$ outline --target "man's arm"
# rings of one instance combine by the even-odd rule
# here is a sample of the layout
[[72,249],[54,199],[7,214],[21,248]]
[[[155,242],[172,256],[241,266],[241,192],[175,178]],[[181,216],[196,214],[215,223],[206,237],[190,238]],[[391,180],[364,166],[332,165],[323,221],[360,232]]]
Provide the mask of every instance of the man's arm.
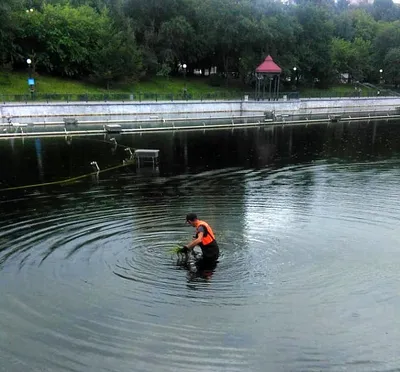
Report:
[[202,242],[203,236],[204,233],[200,231],[201,232],[198,232],[197,238],[193,240],[184,247],[186,247],[190,250],[191,249]]

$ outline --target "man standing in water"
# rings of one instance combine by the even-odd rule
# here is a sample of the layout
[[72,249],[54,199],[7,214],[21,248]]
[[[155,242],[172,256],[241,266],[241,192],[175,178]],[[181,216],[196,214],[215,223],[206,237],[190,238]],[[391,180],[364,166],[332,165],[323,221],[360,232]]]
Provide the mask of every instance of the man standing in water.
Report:
[[196,233],[193,240],[181,249],[180,253],[188,253],[198,244],[202,250],[202,258],[196,262],[197,271],[206,273],[211,272],[215,269],[219,255],[219,247],[216,241],[214,233],[212,229],[207,222],[198,219],[197,215],[194,213],[189,213],[186,217],[186,222],[195,228]]

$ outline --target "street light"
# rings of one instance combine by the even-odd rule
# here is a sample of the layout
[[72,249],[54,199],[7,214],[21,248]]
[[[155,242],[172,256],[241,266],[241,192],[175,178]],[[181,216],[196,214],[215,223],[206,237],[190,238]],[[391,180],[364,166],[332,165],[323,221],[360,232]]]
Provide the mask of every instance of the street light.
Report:
[[30,91],[32,98],[33,96],[33,95],[35,87],[35,82],[33,78],[32,79],[31,67],[32,61],[29,57],[26,61],[28,65],[28,71],[29,75],[28,80],[28,84]]
[[31,66],[32,60],[28,58],[26,61],[28,65],[29,74],[29,78],[31,78]]
[[187,98],[187,94],[186,79],[186,70],[187,66],[185,62],[182,66],[184,70],[184,87],[183,92],[185,100]]
[[183,67],[184,77],[186,81],[186,71],[187,65],[185,63],[181,66]]

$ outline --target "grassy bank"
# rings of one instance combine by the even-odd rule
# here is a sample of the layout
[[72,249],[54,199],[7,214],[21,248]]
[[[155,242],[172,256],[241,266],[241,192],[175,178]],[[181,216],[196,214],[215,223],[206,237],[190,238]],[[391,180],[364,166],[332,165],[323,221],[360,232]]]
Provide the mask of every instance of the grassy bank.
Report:
[[317,98],[330,97],[365,97],[372,96],[376,95],[377,91],[378,90],[367,87],[360,87],[361,91],[357,91],[354,89],[354,85],[350,84],[344,84],[338,85],[332,87],[328,89],[320,89],[304,88],[300,89],[301,97]]
[[[104,88],[87,82],[46,76],[36,76],[35,80],[36,84],[35,100],[99,100],[106,99],[111,100],[115,99],[128,100],[133,93],[135,100],[170,100],[186,98],[191,99],[217,99],[240,98],[245,94],[252,96],[254,92],[252,88],[238,85],[222,86],[216,87],[211,85],[208,78],[169,78],[155,77],[150,80],[136,83],[115,86],[108,90]],[[0,73],[0,99],[4,101],[14,101],[30,99],[30,95],[27,83],[27,73],[16,72],[8,73]],[[352,97],[357,96],[353,85],[345,84],[332,87],[324,90],[319,89],[299,88],[301,98],[310,97]],[[377,94],[374,89],[362,88],[361,96],[371,96]],[[284,86],[281,94],[285,94]]]
[[[168,78],[156,77],[150,80],[132,84],[118,85],[108,90],[99,86],[82,81],[65,79],[47,76],[38,76],[35,78],[36,88],[36,92],[44,94],[52,93],[65,94],[92,94],[146,92],[163,94],[168,93],[178,94],[183,92],[185,87],[189,91],[198,94],[212,92],[225,92],[240,91],[240,89],[222,86],[220,87],[212,87],[209,83],[209,79],[197,78]],[[8,74],[0,72],[0,94],[8,95],[29,93],[27,82],[28,77],[26,73],[13,72]]]

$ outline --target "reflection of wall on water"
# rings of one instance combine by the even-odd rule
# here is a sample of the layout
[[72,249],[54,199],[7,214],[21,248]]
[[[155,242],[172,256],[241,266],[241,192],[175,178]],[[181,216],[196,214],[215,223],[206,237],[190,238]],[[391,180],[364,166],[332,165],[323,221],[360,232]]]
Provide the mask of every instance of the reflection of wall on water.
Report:
[[257,167],[269,165],[275,163],[286,162],[289,158],[295,163],[314,159],[315,154],[323,152],[324,134],[323,125],[312,125],[308,126],[273,126],[256,128],[195,131],[183,132],[135,134],[123,137],[121,142],[134,148],[151,148],[160,150],[160,174],[163,176],[220,169],[231,167]]
[[253,129],[240,129],[228,130],[213,130],[182,132],[162,133],[156,133],[141,135],[132,135],[130,140],[126,139],[124,143],[130,142],[130,145],[136,148],[155,148],[160,149],[160,170],[162,175],[180,174],[190,172],[194,172],[219,169],[230,167],[245,167],[250,166],[254,163],[255,149],[254,143],[257,137],[257,130]]
[[[160,176],[164,177],[174,175],[219,170],[231,167],[247,168],[271,166],[276,167],[289,162],[293,164],[311,161],[328,156],[356,159],[370,158],[374,156],[389,156],[400,149],[399,136],[400,128],[396,122],[347,122],[314,124],[306,126],[283,126],[279,125],[255,128],[237,128],[231,129],[160,133],[150,133],[112,136],[119,146],[115,146],[111,137],[104,138],[100,135],[95,137],[51,138],[24,138],[4,139],[0,148],[2,160],[0,167],[3,180],[12,185],[32,184],[59,180],[92,172],[91,162],[96,160],[101,170],[122,163],[127,156],[125,146],[135,149],[140,148],[160,149]],[[100,180],[106,176],[100,175]]]
[[0,171],[2,182],[10,186],[18,186],[34,184],[39,184],[45,182],[59,181],[93,172],[93,167],[89,164],[93,161],[97,162],[101,170],[120,164],[127,157],[123,147],[117,147],[109,141],[106,141],[101,137],[75,137],[71,140],[66,141],[64,137],[50,138],[51,137],[2,140],[0,148],[0,155],[2,160],[0,163]]
[[22,180],[30,174],[34,176],[36,181],[38,175],[37,170],[38,166],[37,159],[37,155],[35,149],[33,139],[13,138],[9,139],[5,139],[0,142],[0,156],[1,160],[0,165],[0,180],[2,183],[2,188],[18,185]]
[[42,155],[42,151],[41,140],[40,138],[36,138],[35,141],[35,145],[36,153],[39,178],[42,183],[44,179],[44,173]]
[[265,127],[263,128],[259,128],[257,133],[255,135],[254,142],[255,162],[255,166],[259,167],[266,166],[272,162],[274,158],[276,151],[276,147],[277,131],[275,127]]
[[297,163],[312,160],[316,154],[321,152],[323,147],[323,140],[324,133],[319,125],[301,126],[291,126],[293,125],[283,126],[278,125],[260,128],[254,138],[255,165],[259,166],[278,166],[282,163],[287,163],[288,159],[292,163]]
[[389,157],[400,150],[400,128],[395,122],[373,121],[367,122],[344,122],[329,126],[325,131],[324,154],[326,156],[354,160],[369,160],[378,157]]
[[[160,177],[141,179],[138,185],[133,191],[134,195],[132,203],[138,208],[142,209],[152,205],[167,206],[159,212],[169,215],[176,225],[184,227],[184,217],[188,212],[193,211],[206,220],[219,231],[234,231],[240,235],[243,228],[241,218],[244,213],[243,195],[244,189],[244,175],[236,172],[236,168],[251,163],[254,150],[254,133],[250,131],[208,131],[149,134],[140,138],[136,135],[131,137],[131,145],[135,144],[135,148],[160,148]],[[189,230],[183,229],[184,235]]]

